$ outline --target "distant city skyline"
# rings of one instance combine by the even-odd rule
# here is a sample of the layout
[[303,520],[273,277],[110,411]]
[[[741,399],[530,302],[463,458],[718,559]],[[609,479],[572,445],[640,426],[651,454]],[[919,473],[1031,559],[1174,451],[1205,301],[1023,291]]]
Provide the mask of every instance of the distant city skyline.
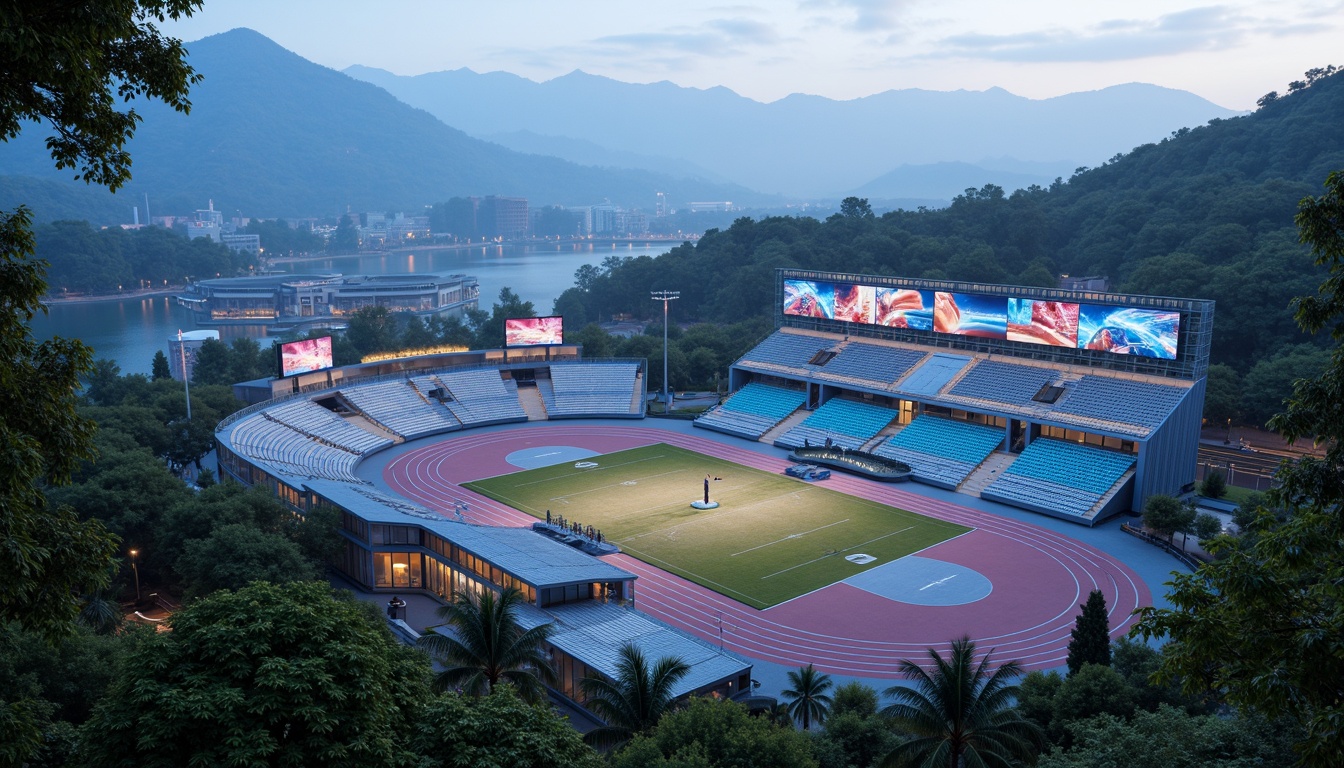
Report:
[[373,3],[344,0],[208,0],[196,17],[163,25],[168,33],[190,41],[238,27],[252,28],[311,61],[339,70],[358,63],[407,76],[465,67],[479,72],[504,71],[542,82],[577,69],[631,83],[666,81],[695,88],[726,87],[743,96],[767,103],[796,92],[848,100],[892,89],[983,90],[996,86],[1035,99],[1141,81],[1191,92],[1227,108],[1247,110],[1267,91],[1280,91],[1309,68],[1335,64],[1344,30],[1344,3],[1337,0],[1292,0],[1274,3],[1226,2],[1214,5],[1179,1],[1134,0],[1126,3],[992,2],[985,0],[807,0],[768,4],[689,1],[656,4],[589,0],[561,3],[532,0],[475,4],[413,0]]

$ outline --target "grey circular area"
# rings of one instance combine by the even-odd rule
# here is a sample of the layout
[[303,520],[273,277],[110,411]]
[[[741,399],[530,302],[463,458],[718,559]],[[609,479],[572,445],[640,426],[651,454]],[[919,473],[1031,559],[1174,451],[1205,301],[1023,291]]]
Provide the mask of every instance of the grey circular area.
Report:
[[969,567],[934,559],[915,556],[909,556],[871,568],[844,580],[846,584],[889,599],[909,604],[927,606],[956,606],[978,601],[992,593],[993,584],[988,578]]

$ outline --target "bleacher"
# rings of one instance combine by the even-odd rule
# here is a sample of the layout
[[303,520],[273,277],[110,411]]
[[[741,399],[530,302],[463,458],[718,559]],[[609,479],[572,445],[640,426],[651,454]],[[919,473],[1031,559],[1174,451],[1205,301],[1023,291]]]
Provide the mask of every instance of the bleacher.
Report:
[[1187,389],[1116,378],[1089,375],[1083,377],[1069,388],[1067,392],[1055,406],[1058,412],[1151,428],[1159,427],[1188,391]]
[[1067,515],[1080,516],[1086,514],[1135,464],[1134,455],[1052,439],[1035,439],[1005,471],[1001,477],[982,491],[981,497],[1034,509],[1044,509]]
[[553,403],[545,403],[550,416],[588,416],[631,415],[638,368],[636,364],[623,363],[554,364],[550,368]]
[[817,409],[801,423],[790,429],[774,443],[780,447],[795,448],[807,445],[824,445],[828,438],[836,445],[852,450],[857,450],[879,433],[899,415],[897,411],[878,405],[833,397]]
[[954,489],[990,455],[1001,446],[1005,436],[1004,429],[926,415],[915,419],[897,434],[872,451],[877,455],[901,461],[911,466],[915,480],[939,487]]
[[264,412],[264,416],[331,445],[362,456],[392,444],[392,440],[354,425],[324,407],[305,399],[299,399],[288,402]]
[[511,391],[501,378],[499,371],[494,369],[476,369],[464,371],[456,371],[439,374],[438,379],[453,398],[445,403],[456,418],[465,426],[476,426],[527,420],[527,415],[518,400],[516,387]]
[[1058,378],[1058,372],[1049,369],[987,360],[982,360],[962,376],[947,394],[1013,404],[1028,404],[1042,387]]
[[694,421],[695,426],[709,429],[753,440],[757,440],[777,424],[803,405],[806,398],[804,392],[752,382],[741,388],[725,402],[707,412]]
[[280,422],[264,418],[251,418],[240,421],[232,432],[231,443],[234,451],[253,460],[271,465],[275,470],[295,477],[328,479],[354,483],[364,483],[352,472],[360,458],[359,454],[320,442]]
[[[409,379],[348,387],[341,390],[342,396],[370,419],[408,440],[458,429],[462,426],[446,407],[430,397]],[[431,392],[437,386],[428,388]]]
[[809,361],[820,351],[829,349],[837,346],[837,339],[800,334],[785,333],[777,331],[741,357],[738,365],[755,363],[777,367],[816,370],[817,366],[811,365]]
[[838,355],[817,370],[818,375],[855,380],[869,386],[887,387],[898,380],[928,354],[924,351],[868,344],[850,341],[844,346]]

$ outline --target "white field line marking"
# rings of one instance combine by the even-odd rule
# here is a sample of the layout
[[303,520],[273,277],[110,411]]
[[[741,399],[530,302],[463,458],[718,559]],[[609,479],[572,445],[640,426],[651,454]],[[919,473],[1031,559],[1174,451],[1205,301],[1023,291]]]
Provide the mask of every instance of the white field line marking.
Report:
[[760,578],[764,580],[814,563],[835,556],[880,540],[912,529],[917,526],[911,526],[904,529],[898,530],[857,544],[842,550],[824,555],[809,561],[795,565]]
[[786,541],[803,537],[811,533],[831,527],[849,522],[848,518],[806,531],[791,534],[782,538],[753,547],[730,555],[732,557]]
[[919,591],[923,591],[929,588],[942,585],[944,583],[956,577],[957,574],[953,574],[936,581],[932,582],[921,587]]
[[767,606],[766,602],[740,591],[701,576],[696,573],[685,568],[668,562],[631,547],[625,547],[628,551],[639,553],[637,557],[651,564],[657,564],[669,573],[678,574],[684,574],[691,581],[713,586],[724,592],[738,595],[759,609]]

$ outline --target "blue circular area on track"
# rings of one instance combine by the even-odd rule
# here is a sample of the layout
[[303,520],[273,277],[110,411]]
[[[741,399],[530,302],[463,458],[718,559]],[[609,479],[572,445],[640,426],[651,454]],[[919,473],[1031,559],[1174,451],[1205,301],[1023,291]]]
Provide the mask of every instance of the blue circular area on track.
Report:
[[577,462],[600,454],[590,450],[571,446],[539,446],[509,453],[505,458],[508,463],[522,469],[532,469],[570,462]]
[[991,593],[993,585],[987,577],[968,567],[935,559],[908,556],[868,570],[844,580],[846,584],[889,599],[913,605],[928,606],[956,606],[978,601]]

